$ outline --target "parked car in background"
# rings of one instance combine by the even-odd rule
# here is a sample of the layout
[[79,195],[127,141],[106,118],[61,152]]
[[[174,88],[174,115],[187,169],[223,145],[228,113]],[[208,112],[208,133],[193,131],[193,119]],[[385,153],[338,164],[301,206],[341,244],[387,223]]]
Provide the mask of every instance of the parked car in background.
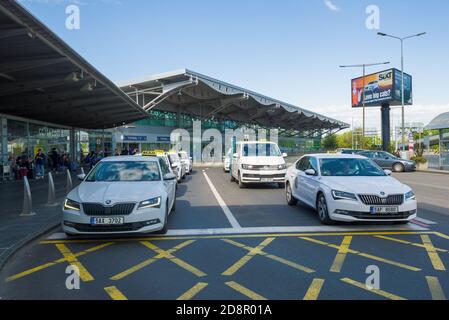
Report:
[[186,174],[188,174],[192,173],[193,169],[193,159],[184,151],[180,151],[179,154],[180,159],[184,166],[186,171]]
[[231,147],[223,158],[223,169],[225,172],[229,172],[231,164],[232,158],[232,149]]
[[180,184],[185,177],[186,173],[185,167],[182,163],[180,158],[177,152],[168,152],[167,154],[173,170],[174,170],[177,176],[177,180]]
[[387,152],[383,151],[363,151],[356,153],[366,157],[372,160],[376,163],[382,168],[391,170],[395,172],[399,172],[416,171],[416,163],[412,160],[408,160],[397,157]]
[[284,159],[288,154],[282,154],[277,144],[272,142],[244,141],[246,142],[238,142],[236,146],[236,153],[232,156],[231,181],[237,181],[240,188],[244,188],[248,184],[257,184],[278,183],[279,188],[283,188],[285,184],[285,175],[287,166]]
[[370,159],[357,155],[340,155],[317,154],[303,156],[292,166],[288,168],[286,176],[286,200],[289,205],[296,205],[299,201],[315,209],[321,222],[325,224],[331,224],[335,221],[355,222],[360,221],[386,221],[401,224],[407,223],[417,217],[417,204],[415,195],[411,188],[390,176],[391,171],[382,169]]

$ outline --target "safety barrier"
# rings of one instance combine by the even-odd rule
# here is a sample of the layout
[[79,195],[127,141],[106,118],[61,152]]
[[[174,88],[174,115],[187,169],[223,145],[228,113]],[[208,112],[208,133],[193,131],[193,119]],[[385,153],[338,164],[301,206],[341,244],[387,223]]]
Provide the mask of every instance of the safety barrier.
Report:
[[56,202],[55,187],[53,177],[51,172],[49,172],[48,175],[48,195],[47,206],[56,206],[59,204]]
[[73,189],[73,185],[71,175],[70,170],[67,169],[67,176],[66,193],[68,194]]
[[24,186],[24,195],[22,211],[20,215],[21,216],[32,216],[36,214],[32,211],[32,200],[30,187],[29,182],[27,176],[23,176]]

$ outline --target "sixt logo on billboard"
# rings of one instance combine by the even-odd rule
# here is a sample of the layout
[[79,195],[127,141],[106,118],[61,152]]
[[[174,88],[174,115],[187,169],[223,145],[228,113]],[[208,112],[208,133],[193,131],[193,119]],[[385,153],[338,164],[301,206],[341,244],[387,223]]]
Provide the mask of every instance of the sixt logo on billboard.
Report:
[[379,76],[379,81],[392,81],[393,77],[393,71],[391,70],[389,71],[388,71],[384,73],[380,73]]

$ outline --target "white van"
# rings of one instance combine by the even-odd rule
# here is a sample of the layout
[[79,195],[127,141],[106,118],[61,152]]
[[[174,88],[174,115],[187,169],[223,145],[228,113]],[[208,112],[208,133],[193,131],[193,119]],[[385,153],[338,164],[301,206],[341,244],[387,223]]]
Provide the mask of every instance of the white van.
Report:
[[243,142],[238,142],[236,146],[236,153],[233,154],[232,160],[231,181],[237,181],[240,188],[244,188],[246,184],[263,183],[277,183],[281,189],[285,186],[285,178],[287,166],[284,158],[287,157],[287,154],[282,154],[277,144],[272,142],[245,141]]

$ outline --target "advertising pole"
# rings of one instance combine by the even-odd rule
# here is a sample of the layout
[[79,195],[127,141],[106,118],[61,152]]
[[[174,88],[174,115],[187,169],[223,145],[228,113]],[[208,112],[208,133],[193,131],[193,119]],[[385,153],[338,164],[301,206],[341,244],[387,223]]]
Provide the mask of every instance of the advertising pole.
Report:
[[363,77],[362,96],[362,105],[363,111],[362,130],[362,135],[361,148],[364,149],[365,128],[365,80],[366,70],[366,66],[367,65],[363,64]]
[[403,39],[401,39],[401,92],[402,100],[401,98],[402,108],[402,150],[405,151],[405,134],[404,136],[405,128],[405,106],[404,87],[404,65],[403,46]]

